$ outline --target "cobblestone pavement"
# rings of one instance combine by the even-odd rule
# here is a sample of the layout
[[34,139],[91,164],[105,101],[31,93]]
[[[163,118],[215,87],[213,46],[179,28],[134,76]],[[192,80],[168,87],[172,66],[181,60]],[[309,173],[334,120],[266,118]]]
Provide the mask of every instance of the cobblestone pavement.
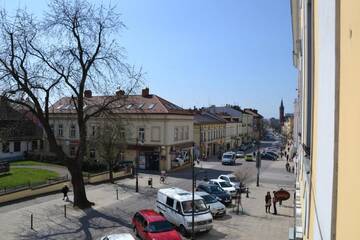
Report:
[[[191,172],[189,168],[178,172],[170,173],[165,184],[160,184],[158,175],[140,173],[140,192],[135,194],[135,179],[126,179],[118,181],[116,185],[104,184],[87,186],[88,198],[96,203],[94,208],[85,211],[74,209],[71,202],[66,203],[61,200],[61,194],[54,194],[4,206],[0,208],[0,227],[1,239],[98,239],[102,236],[110,233],[131,232],[130,219],[137,210],[144,208],[154,208],[156,193],[158,188],[174,186],[190,190],[191,186]],[[260,186],[256,187],[254,183],[249,184],[250,190],[250,198],[242,197],[243,212],[237,215],[232,208],[228,208],[228,216],[214,220],[214,227],[209,233],[198,235],[196,239],[244,239],[249,240],[254,239],[287,239],[288,229],[293,224],[293,199],[286,200],[282,206],[278,206],[278,215],[266,214],[264,207],[264,197],[266,192],[283,188],[290,191],[293,197],[294,175],[285,171],[285,161],[263,161],[260,182]],[[203,168],[209,178],[216,177],[220,174],[232,172],[247,165],[255,168],[255,163],[240,160],[236,166],[222,166],[217,160],[211,160],[196,167]],[[153,177],[154,189],[147,186],[148,177]],[[30,217],[33,213],[33,230],[30,229]],[[66,206],[68,216],[64,217],[64,205]],[[118,190],[118,199],[115,191]]]

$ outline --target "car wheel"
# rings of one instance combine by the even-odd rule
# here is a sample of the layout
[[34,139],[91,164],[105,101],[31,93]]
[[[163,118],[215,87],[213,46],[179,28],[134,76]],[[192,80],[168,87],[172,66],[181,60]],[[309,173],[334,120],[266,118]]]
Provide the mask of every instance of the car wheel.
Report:
[[134,233],[138,238],[139,236],[138,232],[135,226],[133,229],[134,231]]
[[186,229],[183,225],[180,225],[179,230],[182,236],[187,237],[188,235],[188,233]]

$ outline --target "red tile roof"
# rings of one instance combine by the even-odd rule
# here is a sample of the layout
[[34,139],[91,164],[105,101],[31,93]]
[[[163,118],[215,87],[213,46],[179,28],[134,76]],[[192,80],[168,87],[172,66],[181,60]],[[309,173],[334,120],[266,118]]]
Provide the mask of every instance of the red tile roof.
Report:
[[[132,114],[136,113],[157,114],[162,114],[193,115],[193,113],[178,106],[156,95],[149,95],[145,97],[141,95],[131,95],[127,96],[93,96],[89,98],[84,98],[85,106],[85,110],[89,110],[93,107],[96,109],[103,106],[108,102],[113,101],[108,107],[109,110],[114,113]],[[75,105],[74,105],[71,97],[63,97],[50,107],[50,113],[76,113]]]

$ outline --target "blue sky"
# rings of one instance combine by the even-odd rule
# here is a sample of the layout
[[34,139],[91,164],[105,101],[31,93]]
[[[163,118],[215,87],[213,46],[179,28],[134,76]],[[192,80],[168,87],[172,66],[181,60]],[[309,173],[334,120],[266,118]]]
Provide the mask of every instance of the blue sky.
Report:
[[[123,16],[123,20],[127,27],[119,37],[120,42],[126,49],[129,63],[142,66],[146,74],[145,85],[149,87],[151,92],[169,100],[183,107],[235,104],[245,107],[257,108],[266,117],[278,117],[278,108],[282,97],[284,100],[285,112],[293,112],[293,103],[296,93],[296,72],[292,64],[292,49],[290,7],[288,0],[220,0],[119,0],[111,2],[117,4],[119,10]],[[46,0],[20,0],[16,1],[0,0],[1,6],[10,9],[26,6],[32,12],[39,15],[46,7]],[[105,4],[110,1],[102,0]]]

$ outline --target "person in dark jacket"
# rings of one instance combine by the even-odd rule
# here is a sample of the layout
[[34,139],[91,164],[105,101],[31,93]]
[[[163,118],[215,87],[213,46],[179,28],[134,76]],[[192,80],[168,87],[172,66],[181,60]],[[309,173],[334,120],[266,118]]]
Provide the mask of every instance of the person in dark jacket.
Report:
[[277,215],[276,203],[277,201],[276,194],[275,196],[276,191],[273,191],[274,196],[273,197],[273,205],[274,215]]
[[271,197],[270,192],[266,192],[268,193],[265,195],[265,205],[266,213],[270,213],[271,203],[272,198]]
[[65,186],[62,188],[63,198],[63,200],[69,201],[69,198],[67,194],[68,194],[69,190],[68,186],[67,185],[63,185]]

